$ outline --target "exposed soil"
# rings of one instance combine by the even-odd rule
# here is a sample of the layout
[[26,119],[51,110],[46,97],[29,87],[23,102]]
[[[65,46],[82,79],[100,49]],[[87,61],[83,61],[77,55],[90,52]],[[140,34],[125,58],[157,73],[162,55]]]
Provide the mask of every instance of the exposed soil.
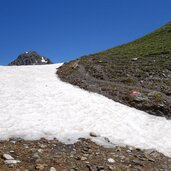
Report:
[[[131,147],[121,147],[117,146],[114,148],[105,148],[96,144],[88,139],[82,139],[74,144],[66,145],[62,143],[57,140],[53,140],[49,141],[42,138],[41,140],[35,141],[25,141],[21,139],[12,139],[8,141],[0,141],[0,171],[32,171],[36,170],[51,171],[104,171],[102,170],[109,171],[113,170],[118,171],[167,171],[171,170],[171,159],[156,151],[152,149],[150,150],[142,150],[137,148]],[[3,154],[8,154],[16,160],[19,160],[20,162],[16,164],[7,164]]]
[[[161,58],[155,58],[139,59],[136,61],[128,60],[126,61],[122,59],[118,58],[113,61],[107,61],[99,62],[98,57],[84,57],[80,59],[67,63],[60,67],[57,73],[62,80],[78,86],[89,91],[96,92],[116,101],[136,108],[147,112],[154,115],[160,116],[171,117],[171,70],[171,56],[165,59],[165,61]],[[162,68],[160,72],[155,64],[155,63],[162,63],[165,67],[165,69]],[[131,91],[136,91],[138,94],[132,94]],[[86,64],[83,60],[87,60]],[[148,67],[152,69],[147,70]],[[154,66],[152,70],[153,64]]]

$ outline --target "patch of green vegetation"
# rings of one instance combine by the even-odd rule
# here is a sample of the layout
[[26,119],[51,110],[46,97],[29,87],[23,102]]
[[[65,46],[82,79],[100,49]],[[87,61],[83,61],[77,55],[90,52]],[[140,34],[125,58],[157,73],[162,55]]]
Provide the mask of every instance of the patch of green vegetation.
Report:
[[165,82],[167,86],[171,87],[171,78],[170,80],[166,80]]
[[134,84],[135,83],[135,79],[133,78],[127,77],[129,78],[124,78],[120,81],[123,83],[130,84]]
[[[109,79],[106,81],[119,82],[130,85],[134,83],[136,87],[141,84],[145,88],[149,88],[158,91],[157,85],[153,87],[152,86],[157,84],[159,79],[165,80],[166,78],[161,77],[166,69],[171,72],[171,32],[168,30],[171,30],[171,21],[169,23],[157,30],[141,38],[129,43],[113,48],[91,55],[82,57],[80,59],[80,64],[82,64],[90,74],[94,77],[95,66],[101,66],[102,72],[95,72],[99,79],[103,78],[107,78]],[[165,87],[165,82],[161,83],[158,87],[160,87],[163,83],[163,87]],[[154,82],[147,83],[152,80]],[[104,74],[108,77],[104,77],[103,73]],[[153,78],[155,75],[155,81]],[[161,90],[165,90],[161,88]]]
[[163,95],[160,93],[155,93],[153,96],[153,100],[156,102],[163,102]]

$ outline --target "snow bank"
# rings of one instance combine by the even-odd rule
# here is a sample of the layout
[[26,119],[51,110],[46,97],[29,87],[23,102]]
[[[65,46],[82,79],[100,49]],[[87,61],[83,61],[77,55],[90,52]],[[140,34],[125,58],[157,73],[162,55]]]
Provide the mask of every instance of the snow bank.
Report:
[[[171,120],[167,120],[164,118],[152,116],[146,113],[115,102],[101,95],[88,92],[61,81],[55,74],[58,64],[54,65],[24,66],[0,67],[0,139],[3,140],[13,137],[19,137],[32,140],[44,137],[49,139],[56,138],[66,143],[69,141],[73,143],[80,137],[88,137],[90,132],[95,132],[102,137],[107,137],[113,144],[123,144],[135,146],[141,148],[154,148],[163,153],[171,157]],[[94,140],[101,141],[97,137],[92,139]]]

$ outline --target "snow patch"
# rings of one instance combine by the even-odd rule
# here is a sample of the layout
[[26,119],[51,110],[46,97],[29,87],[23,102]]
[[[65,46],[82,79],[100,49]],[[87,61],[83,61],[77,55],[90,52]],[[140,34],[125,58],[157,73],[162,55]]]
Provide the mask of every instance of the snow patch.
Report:
[[[56,75],[56,69],[62,64],[54,64],[56,65],[14,66],[12,67],[8,66],[0,67],[0,140],[5,140],[9,138],[18,137],[26,139],[33,140],[43,137],[50,139],[56,138],[66,143],[72,143],[76,141],[81,137],[90,138],[98,143],[103,144],[107,143],[104,139],[109,140],[111,143],[119,145],[129,145],[141,148],[149,149],[153,148],[171,157],[171,120],[166,120],[165,118],[153,116],[146,113],[113,101],[101,95],[83,90],[67,83],[62,82]],[[90,137],[90,132],[96,133],[100,137]]]
[[46,63],[48,62],[43,58],[45,57],[42,57],[41,62]]

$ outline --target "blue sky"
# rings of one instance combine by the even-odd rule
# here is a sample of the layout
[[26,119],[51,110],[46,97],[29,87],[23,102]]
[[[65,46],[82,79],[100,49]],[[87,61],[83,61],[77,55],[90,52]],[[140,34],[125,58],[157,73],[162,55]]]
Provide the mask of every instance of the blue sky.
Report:
[[68,61],[81,56],[101,51],[130,41],[142,36],[147,33],[150,32],[171,20],[171,1],[169,0],[123,0],[0,0],[0,65],[5,65],[12,61],[21,53],[25,51],[34,50],[40,54],[48,57],[55,63]]

